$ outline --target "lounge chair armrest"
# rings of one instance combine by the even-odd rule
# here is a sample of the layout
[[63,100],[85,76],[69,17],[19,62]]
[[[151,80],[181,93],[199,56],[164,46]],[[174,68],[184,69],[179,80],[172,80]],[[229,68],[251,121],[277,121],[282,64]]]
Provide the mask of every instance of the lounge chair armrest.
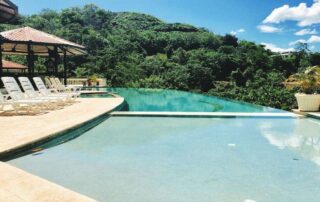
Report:
[[10,95],[3,95],[4,100],[6,101],[10,100],[11,96],[10,98]]
[[48,90],[53,93],[58,93],[58,90],[55,88],[49,88]]

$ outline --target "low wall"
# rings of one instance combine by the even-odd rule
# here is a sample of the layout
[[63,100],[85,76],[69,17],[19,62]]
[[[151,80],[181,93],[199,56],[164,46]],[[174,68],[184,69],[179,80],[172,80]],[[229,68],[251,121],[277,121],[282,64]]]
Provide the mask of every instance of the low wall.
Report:
[[[86,78],[68,78],[67,83],[69,85],[83,85],[84,82],[86,82],[86,84],[88,79]],[[105,78],[98,78],[97,81],[99,82],[99,86],[106,86],[107,82]],[[97,84],[94,82],[92,82],[92,85],[94,86]]]

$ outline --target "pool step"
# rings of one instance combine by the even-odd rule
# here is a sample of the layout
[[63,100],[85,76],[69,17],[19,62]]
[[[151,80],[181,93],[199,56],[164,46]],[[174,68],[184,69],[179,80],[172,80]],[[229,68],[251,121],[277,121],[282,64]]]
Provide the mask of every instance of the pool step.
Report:
[[237,117],[250,118],[266,118],[270,117],[275,118],[301,118],[305,116],[297,114],[291,113],[252,113],[232,112],[131,112],[123,112],[117,111],[110,114],[113,116],[117,116],[138,117],[184,117],[205,118],[217,117],[226,118],[233,118]]

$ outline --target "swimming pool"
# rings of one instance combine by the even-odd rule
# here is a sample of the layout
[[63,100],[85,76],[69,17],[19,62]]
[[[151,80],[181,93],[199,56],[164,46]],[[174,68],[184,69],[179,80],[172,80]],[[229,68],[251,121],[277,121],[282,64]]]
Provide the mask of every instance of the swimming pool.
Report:
[[299,202],[303,201],[314,202],[320,201],[320,122],[312,119],[278,118],[262,118],[258,119],[248,118],[183,118],[111,117],[102,123],[76,139],[54,147],[10,161],[8,163],[100,201],[219,201],[229,202],[250,200],[260,202]]
[[[224,99],[212,96],[207,96],[200,94],[193,93],[182,91],[173,90],[153,89],[145,89],[123,88],[110,88],[106,89],[99,89],[103,91],[114,92],[125,98],[126,104],[124,110],[129,111],[160,111],[183,112],[278,112],[283,111],[267,107],[260,106],[247,103]],[[96,95],[96,97],[104,97],[109,95]]]

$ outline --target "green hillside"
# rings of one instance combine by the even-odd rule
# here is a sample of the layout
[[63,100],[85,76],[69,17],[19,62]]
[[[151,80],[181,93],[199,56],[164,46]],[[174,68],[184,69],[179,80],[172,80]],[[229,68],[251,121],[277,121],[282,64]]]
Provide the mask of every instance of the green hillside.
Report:
[[[319,54],[312,54],[303,49],[286,59],[277,54],[265,50],[263,46],[247,41],[239,41],[236,37],[231,35],[219,36],[203,28],[198,28],[191,25],[176,23],[169,24],[150,15],[126,12],[117,13],[104,10],[92,5],[88,5],[83,8],[72,8],[57,12],[50,10],[46,10],[36,15],[20,17],[15,25],[1,25],[0,30],[10,29],[15,27],[30,26],[37,29],[54,34],[86,46],[89,54],[85,56],[74,58],[70,61],[70,76],[89,76],[96,74],[107,78],[111,86],[122,87],[168,88],[201,92],[279,108],[288,109],[296,104],[292,93],[285,89],[282,83],[287,76],[310,65],[319,64]],[[37,68],[44,68],[40,63],[45,59],[38,59]]]

